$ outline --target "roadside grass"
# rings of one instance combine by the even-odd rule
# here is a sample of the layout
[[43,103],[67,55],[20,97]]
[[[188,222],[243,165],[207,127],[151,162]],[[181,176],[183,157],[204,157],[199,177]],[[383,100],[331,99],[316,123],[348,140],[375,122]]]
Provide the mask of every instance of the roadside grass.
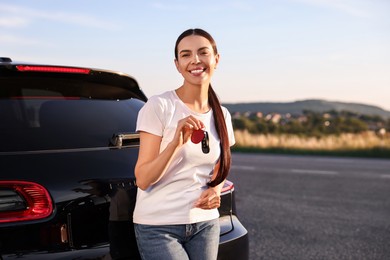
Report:
[[385,158],[390,159],[390,134],[382,135],[378,135],[374,132],[367,131],[363,133],[355,134],[346,133],[338,135],[334,135],[318,137],[314,137],[294,135],[289,135],[285,134],[277,135],[252,134],[247,131],[235,131],[236,144],[231,151],[238,152],[265,153],[280,154],[313,155],[342,156],[380,158]]

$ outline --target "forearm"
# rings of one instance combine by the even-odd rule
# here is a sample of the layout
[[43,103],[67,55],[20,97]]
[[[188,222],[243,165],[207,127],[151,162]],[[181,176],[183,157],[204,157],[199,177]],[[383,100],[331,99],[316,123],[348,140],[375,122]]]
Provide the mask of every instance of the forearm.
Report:
[[220,196],[222,189],[226,180],[225,180],[218,185],[214,187],[210,187],[210,189],[213,189],[216,193],[219,197]]
[[[210,189],[213,189],[217,194],[219,196],[226,180],[223,181],[218,185],[214,187],[210,187]],[[214,180],[216,177],[218,173],[220,166],[220,162],[219,159],[215,166],[213,170],[213,174],[211,178],[211,180]]]
[[171,143],[159,154],[156,157],[149,161],[145,161],[137,164],[135,168],[135,174],[137,182],[137,185],[140,189],[145,190],[151,185],[159,181],[164,174],[169,165],[174,154],[177,149],[177,146]]

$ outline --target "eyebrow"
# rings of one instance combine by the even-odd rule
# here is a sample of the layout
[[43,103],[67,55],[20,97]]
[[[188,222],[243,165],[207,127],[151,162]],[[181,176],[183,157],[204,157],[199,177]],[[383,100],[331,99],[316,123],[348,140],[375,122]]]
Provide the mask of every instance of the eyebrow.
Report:
[[[181,54],[182,53],[193,52],[190,50],[181,50],[179,53]],[[197,52],[201,51],[205,49],[207,49],[208,51],[209,47],[202,47],[198,49]]]

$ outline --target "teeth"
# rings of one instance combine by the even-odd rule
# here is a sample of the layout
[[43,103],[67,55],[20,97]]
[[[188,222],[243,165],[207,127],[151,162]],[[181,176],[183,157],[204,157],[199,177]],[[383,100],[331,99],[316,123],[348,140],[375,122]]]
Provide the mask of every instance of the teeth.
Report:
[[204,70],[192,70],[191,73],[195,74],[200,73],[204,72],[202,71]]

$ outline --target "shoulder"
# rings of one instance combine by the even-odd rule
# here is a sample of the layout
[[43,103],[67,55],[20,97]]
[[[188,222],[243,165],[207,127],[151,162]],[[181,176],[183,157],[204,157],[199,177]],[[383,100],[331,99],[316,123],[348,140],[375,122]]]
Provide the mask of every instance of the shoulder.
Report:
[[137,131],[142,131],[146,132],[151,133],[158,136],[162,136],[166,124],[166,120],[169,115],[171,109],[172,111],[169,91],[156,95],[152,95],[144,105],[139,112],[137,122]]
[[150,97],[149,97],[147,102],[154,103],[162,103],[167,101],[168,100],[173,99],[171,98],[172,94],[172,91],[167,91],[160,94],[153,95]]
[[170,99],[171,91],[168,91],[164,92],[160,94],[153,95],[149,97],[147,102],[151,102],[149,103],[156,102],[160,102],[160,103],[164,101],[165,100],[166,100]]
[[145,105],[150,106],[152,106],[156,108],[161,108],[161,109],[169,107],[169,106],[172,102],[172,91],[167,91],[165,92],[160,94],[154,95],[148,98],[148,100]]

